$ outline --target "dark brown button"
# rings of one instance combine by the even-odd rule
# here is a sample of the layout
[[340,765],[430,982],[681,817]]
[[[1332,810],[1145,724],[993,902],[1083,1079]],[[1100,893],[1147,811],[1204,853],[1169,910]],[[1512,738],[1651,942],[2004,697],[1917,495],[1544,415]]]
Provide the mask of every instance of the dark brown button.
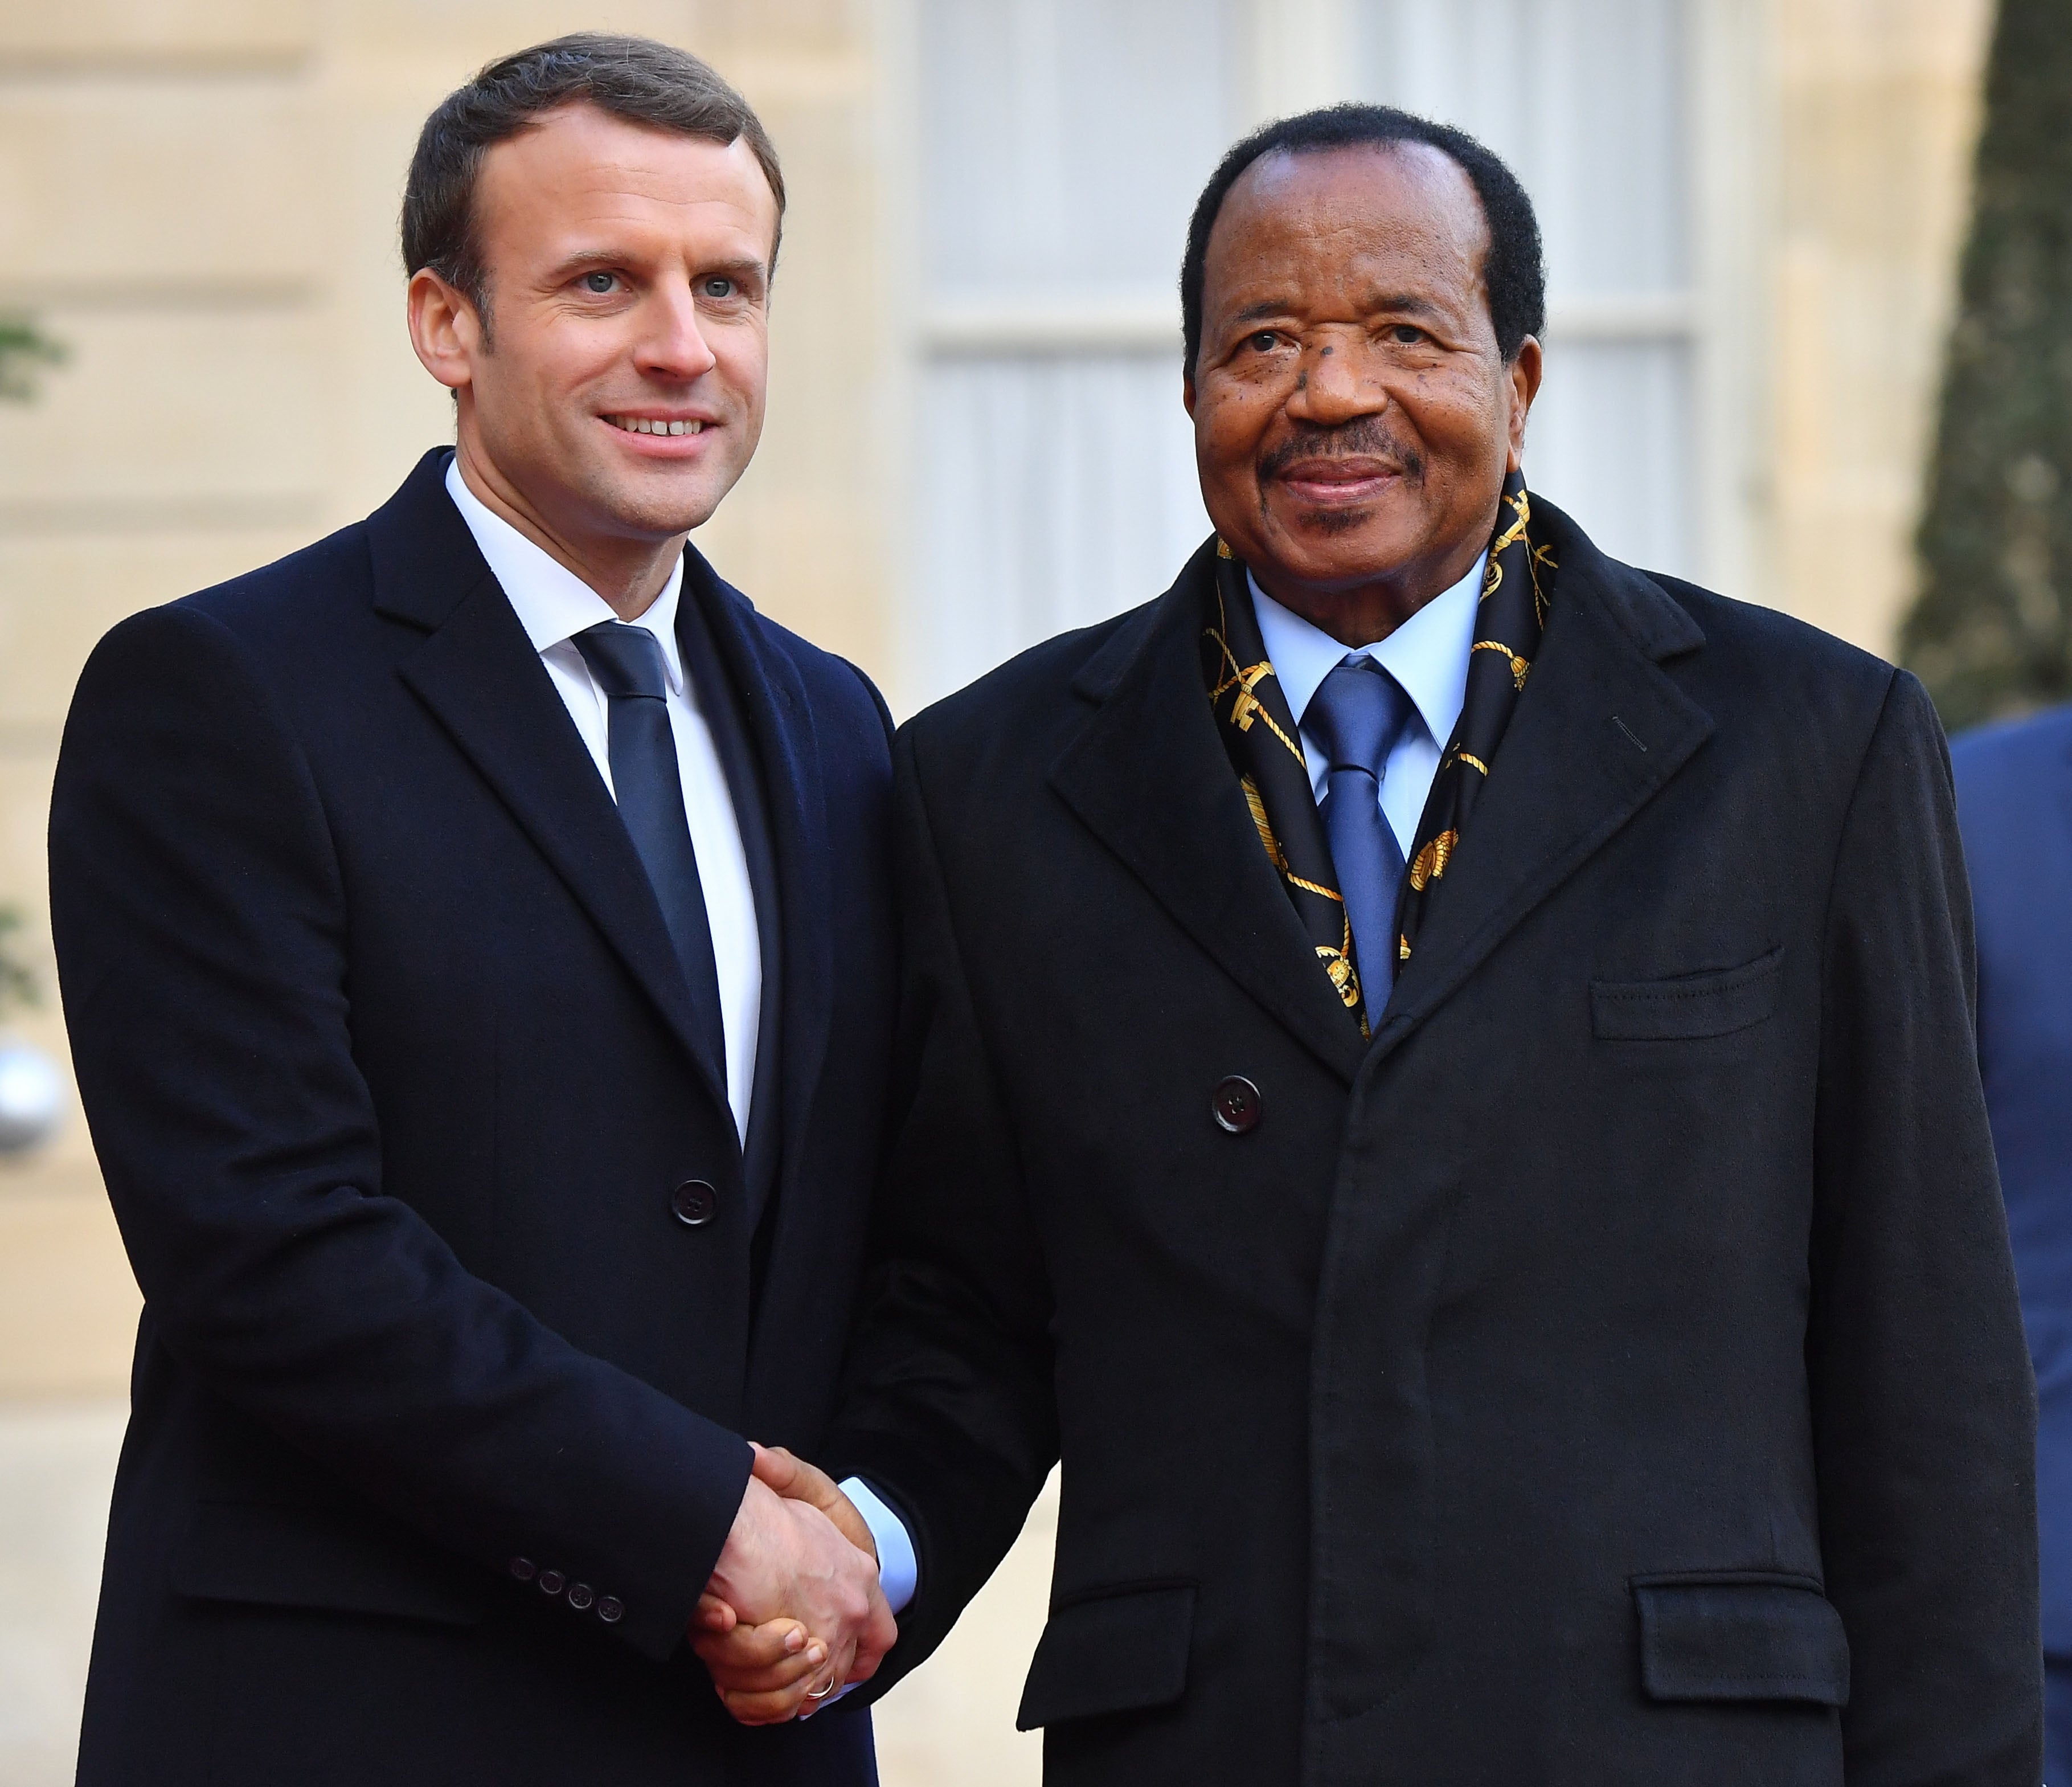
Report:
[[565,1579],[562,1572],[550,1569],[540,1572],[537,1578],[537,1585],[543,1592],[549,1596],[558,1596],[564,1586]]
[[515,1556],[510,1561],[508,1566],[509,1574],[520,1583],[529,1582],[536,1575],[536,1567],[532,1561],[522,1556]]
[[677,1220],[688,1226],[702,1226],[712,1221],[717,1214],[718,1200],[715,1188],[707,1182],[694,1180],[679,1184],[672,1194],[670,1205]]
[[566,1600],[569,1605],[578,1612],[586,1611],[590,1607],[594,1598],[594,1591],[588,1584],[578,1582],[570,1585],[567,1591]]
[[614,1596],[606,1596],[600,1598],[596,1604],[597,1616],[602,1622],[609,1624],[616,1623],[623,1617],[624,1611],[623,1604]]
[[1225,1130],[1234,1134],[1243,1134],[1256,1127],[1262,1117],[1260,1091],[1252,1081],[1240,1076],[1229,1076],[1219,1081],[1212,1093],[1212,1111],[1217,1123]]

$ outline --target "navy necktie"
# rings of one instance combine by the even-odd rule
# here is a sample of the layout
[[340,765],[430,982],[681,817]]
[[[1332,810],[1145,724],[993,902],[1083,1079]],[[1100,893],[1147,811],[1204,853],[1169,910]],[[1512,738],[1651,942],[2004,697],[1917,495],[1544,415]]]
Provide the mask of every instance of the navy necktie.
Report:
[[1366,1009],[1377,1015],[1387,1001],[1396,969],[1395,912],[1406,864],[1396,837],[1379,807],[1379,793],[1388,759],[1411,717],[1412,704],[1395,678],[1371,660],[1349,657],[1330,671],[1312,697],[1300,723],[1324,750],[1330,766],[1322,810],[1340,891],[1350,922]]
[[665,666],[660,641],[646,628],[611,620],[578,632],[573,640],[609,700],[608,756],[617,806],[652,887],[687,981],[701,1033],[709,1040],[721,1085],[726,1084],[725,1032],[713,946],[698,868],[688,826],[676,745],[667,708]]

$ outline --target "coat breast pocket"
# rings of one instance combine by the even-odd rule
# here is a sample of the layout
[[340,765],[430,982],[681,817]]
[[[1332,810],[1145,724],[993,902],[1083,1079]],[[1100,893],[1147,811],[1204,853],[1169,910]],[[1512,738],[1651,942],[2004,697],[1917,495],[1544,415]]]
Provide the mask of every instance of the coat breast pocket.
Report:
[[1781,945],[1745,964],[1725,970],[1659,979],[1626,982],[1593,980],[1589,989],[1593,1035],[1601,1040],[1645,1041],[1704,1039],[1729,1035],[1764,1021],[1774,1013],[1781,994],[1783,949]]

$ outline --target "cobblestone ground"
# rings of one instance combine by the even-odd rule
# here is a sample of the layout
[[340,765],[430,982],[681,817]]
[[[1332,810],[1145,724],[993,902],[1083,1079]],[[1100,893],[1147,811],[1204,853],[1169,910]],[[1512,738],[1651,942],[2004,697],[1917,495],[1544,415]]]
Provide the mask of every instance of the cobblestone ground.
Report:
[[[68,1787],[72,1778],[77,1724],[90,1643],[109,1489],[127,1411],[123,1401],[0,1402],[0,1787]],[[1013,1713],[1042,1618],[1055,1531],[1054,1484],[1038,1504],[1022,1540],[937,1657],[890,1695],[877,1716],[883,1787],[1034,1787],[1040,1777],[1040,1739],[1013,1731]]]

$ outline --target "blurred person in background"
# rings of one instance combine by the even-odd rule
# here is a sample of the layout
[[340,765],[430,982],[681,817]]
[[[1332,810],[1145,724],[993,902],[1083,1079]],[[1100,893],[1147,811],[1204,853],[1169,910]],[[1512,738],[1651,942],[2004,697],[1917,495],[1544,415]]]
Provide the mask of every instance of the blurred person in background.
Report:
[[2038,1395],[2037,1493],[2046,1703],[2046,1781],[2072,1783],[2072,706],[1959,735],[1951,746],[1959,817],[1977,916],[1980,1058]]
[[800,1613],[804,1687],[868,1671],[893,1633],[875,1563],[817,1511],[752,1479],[746,1431],[817,1449],[832,1408],[877,1165],[894,994],[888,718],[862,673],[766,621],[686,543],[746,468],[764,418],[769,303],[784,196],[774,148],[741,97],[695,57],[643,39],[571,37],[493,63],[432,113],[411,164],[402,219],[412,344],[457,401],[457,448],[431,451],[376,513],[285,561],[119,625],[87,665],[67,725],[50,823],[53,926],[79,1083],[109,1194],[145,1299],[81,1737],[84,1784],[756,1783],[860,1787],[875,1780],[869,1715],[850,1711],[770,1734],[729,1720],[683,1637],[708,1581],[745,1609]]
[[[1527,414],[1540,383],[1544,277],[1531,204],[1501,162],[1464,134],[1383,108],[1342,107],[1271,125],[1231,150],[1197,204],[1182,268],[1185,394],[1213,537],[1148,607],[1035,649],[910,723],[894,753],[904,949],[894,1141],[875,1268],[827,1462],[870,1484],[919,1550],[919,1588],[872,1695],[925,1658],[1006,1551],[1054,1461],[1063,1476],[1051,1611],[1021,1703],[1055,1787],[1183,1781],[1336,1787],[1626,1781],[2035,1787],[2041,1760],[2032,1390],[1973,1040],[1971,917],[1942,733],[1914,678],[1787,617],[1610,561],[1523,479]],[[783,1623],[734,1624],[697,1639],[743,1717],[791,1713]],[[828,1476],[772,1453],[757,1470],[862,1534]]]

